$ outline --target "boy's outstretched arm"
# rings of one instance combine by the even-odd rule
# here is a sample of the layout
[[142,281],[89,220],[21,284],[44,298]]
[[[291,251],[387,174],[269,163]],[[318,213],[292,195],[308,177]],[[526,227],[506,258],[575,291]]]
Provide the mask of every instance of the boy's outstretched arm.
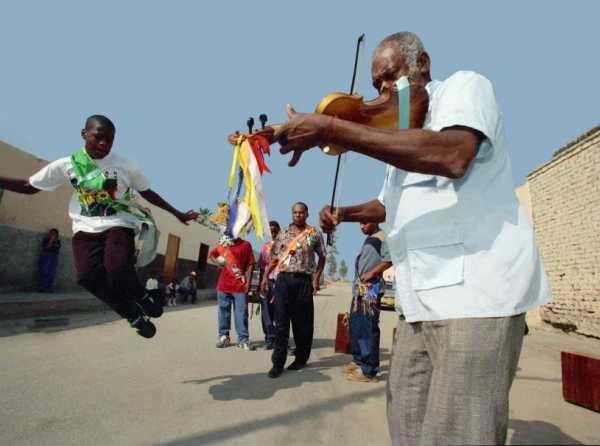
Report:
[[169,212],[177,218],[181,222],[187,225],[189,221],[197,219],[199,215],[199,213],[195,211],[191,210],[185,213],[180,212],[163,199],[159,194],[155,192],[151,189],[147,189],[147,190],[139,192],[143,198],[152,204],[165,210]]
[[40,190],[30,185],[28,179],[11,178],[7,177],[0,176],[0,187],[13,192],[30,195],[35,193],[40,192]]

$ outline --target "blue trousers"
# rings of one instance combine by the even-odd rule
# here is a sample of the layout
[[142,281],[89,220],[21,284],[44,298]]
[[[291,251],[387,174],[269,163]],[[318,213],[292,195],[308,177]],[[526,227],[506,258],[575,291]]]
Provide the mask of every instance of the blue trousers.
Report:
[[380,356],[380,339],[379,316],[379,310],[375,309],[371,314],[360,311],[354,311],[350,313],[349,320],[349,327],[353,360],[356,364],[360,366],[363,372],[367,376],[374,376],[379,372]]
[[232,304],[234,309],[234,320],[238,343],[249,342],[248,318],[247,303],[247,297],[245,293],[228,293],[217,291],[218,307],[219,336],[229,336],[231,321],[231,310]]
[[52,291],[58,265],[58,254],[52,253],[50,254],[41,254],[39,260],[38,269],[39,267],[39,278],[38,289],[41,291]]

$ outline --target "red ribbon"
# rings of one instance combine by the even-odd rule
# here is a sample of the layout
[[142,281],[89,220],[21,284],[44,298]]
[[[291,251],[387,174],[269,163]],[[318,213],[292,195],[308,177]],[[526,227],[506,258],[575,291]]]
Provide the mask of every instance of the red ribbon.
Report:
[[271,173],[270,169],[266,165],[263,154],[264,153],[270,156],[270,147],[267,139],[259,134],[246,137],[253,152],[258,165],[259,171],[262,176],[264,171]]

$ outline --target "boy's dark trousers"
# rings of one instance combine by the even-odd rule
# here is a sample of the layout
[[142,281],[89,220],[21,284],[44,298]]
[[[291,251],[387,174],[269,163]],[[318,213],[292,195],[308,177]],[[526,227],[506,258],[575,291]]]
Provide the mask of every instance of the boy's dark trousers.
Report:
[[139,316],[140,311],[136,303],[142,299],[146,291],[137,278],[134,262],[134,233],[133,229],[122,227],[115,227],[99,233],[76,232],[72,240],[73,250],[78,283],[98,298],[104,302],[123,318],[131,320]]
[[311,274],[280,272],[277,277],[275,287],[275,339],[272,360],[274,367],[283,368],[287,357],[289,333],[291,321],[295,345],[295,361],[301,364],[306,363],[310,356],[312,346],[314,323],[314,309],[312,279]]

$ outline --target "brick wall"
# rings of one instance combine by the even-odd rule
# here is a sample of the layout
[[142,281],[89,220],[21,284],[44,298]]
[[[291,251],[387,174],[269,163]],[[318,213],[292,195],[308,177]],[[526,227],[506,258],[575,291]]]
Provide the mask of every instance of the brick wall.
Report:
[[555,152],[553,159],[529,174],[528,178],[536,237],[553,292],[553,302],[541,308],[541,317],[547,322],[586,335],[600,337],[600,125]]

